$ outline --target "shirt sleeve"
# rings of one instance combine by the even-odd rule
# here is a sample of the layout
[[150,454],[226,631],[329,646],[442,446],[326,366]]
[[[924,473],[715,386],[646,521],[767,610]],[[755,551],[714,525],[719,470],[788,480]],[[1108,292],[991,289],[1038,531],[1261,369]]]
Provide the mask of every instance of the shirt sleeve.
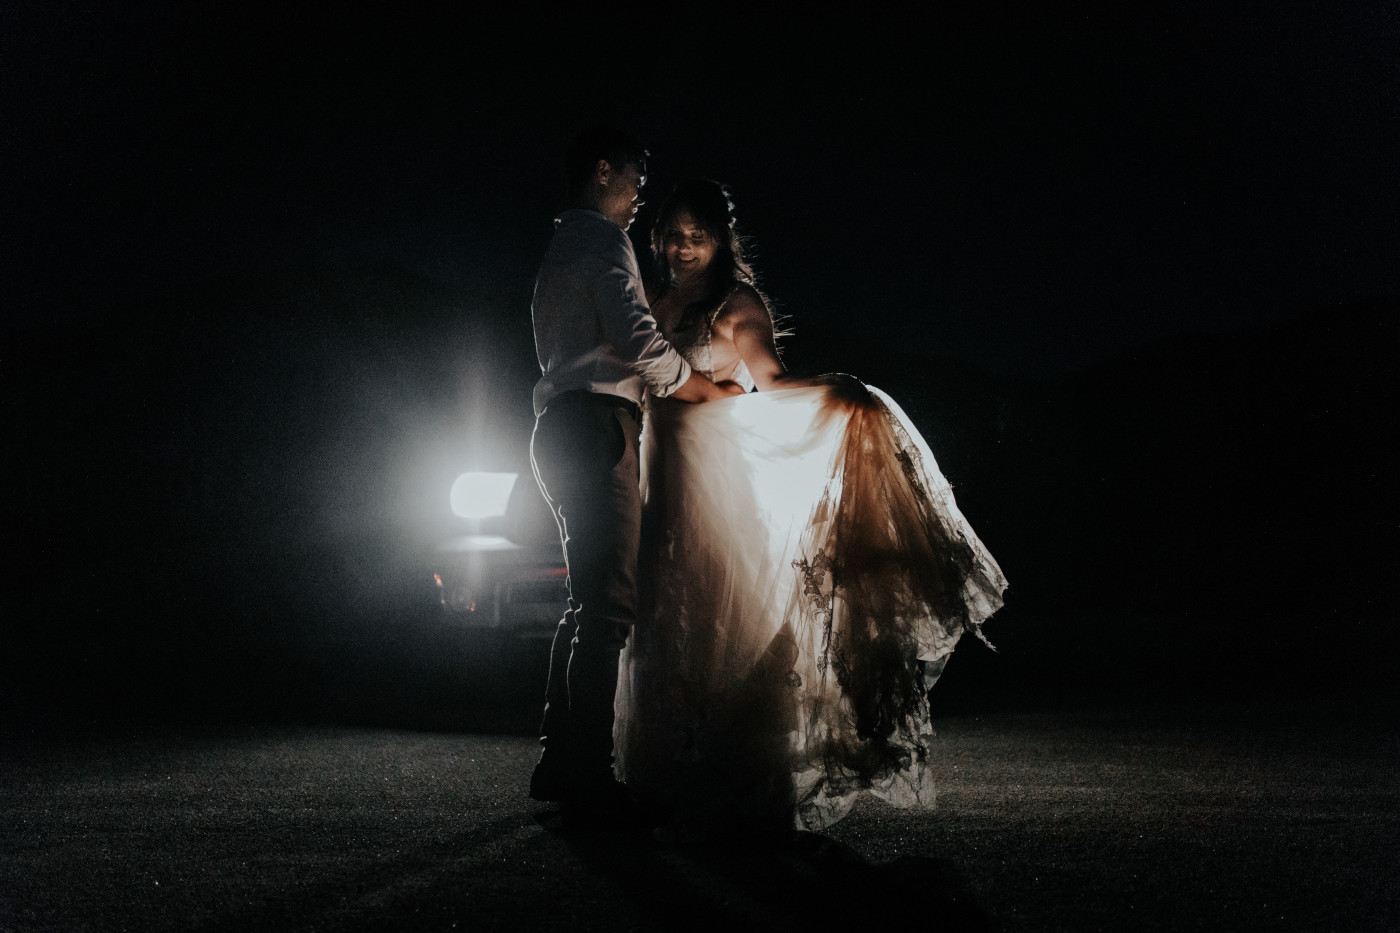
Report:
[[624,232],[618,227],[616,236],[602,252],[602,265],[592,281],[593,299],[603,334],[625,363],[637,373],[652,393],[661,397],[669,396],[689,379],[692,368],[660,333],[642,290],[640,274],[634,251]]

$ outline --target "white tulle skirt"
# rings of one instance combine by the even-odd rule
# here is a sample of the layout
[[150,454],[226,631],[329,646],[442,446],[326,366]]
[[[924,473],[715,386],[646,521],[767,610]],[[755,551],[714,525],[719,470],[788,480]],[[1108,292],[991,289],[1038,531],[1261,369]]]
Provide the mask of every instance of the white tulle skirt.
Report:
[[858,794],[866,791],[897,806],[932,807],[928,691],[963,633],[981,634],[979,625],[1000,606],[1006,579],[958,509],[926,443],[892,398],[847,376],[828,386],[757,393],[699,406],[660,399],[650,411],[644,432],[642,602],[638,625],[624,654],[617,701],[618,774],[679,825],[714,831],[785,826],[817,830],[845,816]]

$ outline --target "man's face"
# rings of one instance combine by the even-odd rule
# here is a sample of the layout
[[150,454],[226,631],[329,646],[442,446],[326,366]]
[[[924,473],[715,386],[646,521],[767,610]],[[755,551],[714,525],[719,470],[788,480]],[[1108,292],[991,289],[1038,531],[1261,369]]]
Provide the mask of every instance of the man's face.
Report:
[[645,177],[637,163],[626,163],[620,169],[610,168],[599,201],[599,211],[626,231],[635,219],[638,208],[644,203],[640,198],[640,190],[645,182]]

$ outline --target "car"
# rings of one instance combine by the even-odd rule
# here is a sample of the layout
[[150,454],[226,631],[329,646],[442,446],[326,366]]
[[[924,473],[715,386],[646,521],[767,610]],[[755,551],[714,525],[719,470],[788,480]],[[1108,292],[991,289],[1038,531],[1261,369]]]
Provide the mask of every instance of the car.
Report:
[[465,472],[458,476],[449,495],[450,506],[466,533],[443,540],[434,550],[432,578],[442,619],[449,624],[476,629],[487,629],[522,638],[551,638],[567,604],[566,571],[558,532],[551,513],[532,477],[518,473]]

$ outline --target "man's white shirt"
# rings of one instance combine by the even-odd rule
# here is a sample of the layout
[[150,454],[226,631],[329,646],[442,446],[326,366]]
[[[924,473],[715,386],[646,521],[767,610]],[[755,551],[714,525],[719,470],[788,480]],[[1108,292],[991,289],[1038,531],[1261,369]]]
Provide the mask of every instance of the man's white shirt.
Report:
[[668,396],[688,380],[692,368],[660,334],[645,298],[634,248],[624,230],[597,211],[576,209],[564,211],[555,221],[555,230],[537,276],[532,306],[536,351],[543,375],[533,390],[534,413],[541,414],[552,398],[566,391],[577,390],[616,395],[640,405],[647,390],[658,396]]

